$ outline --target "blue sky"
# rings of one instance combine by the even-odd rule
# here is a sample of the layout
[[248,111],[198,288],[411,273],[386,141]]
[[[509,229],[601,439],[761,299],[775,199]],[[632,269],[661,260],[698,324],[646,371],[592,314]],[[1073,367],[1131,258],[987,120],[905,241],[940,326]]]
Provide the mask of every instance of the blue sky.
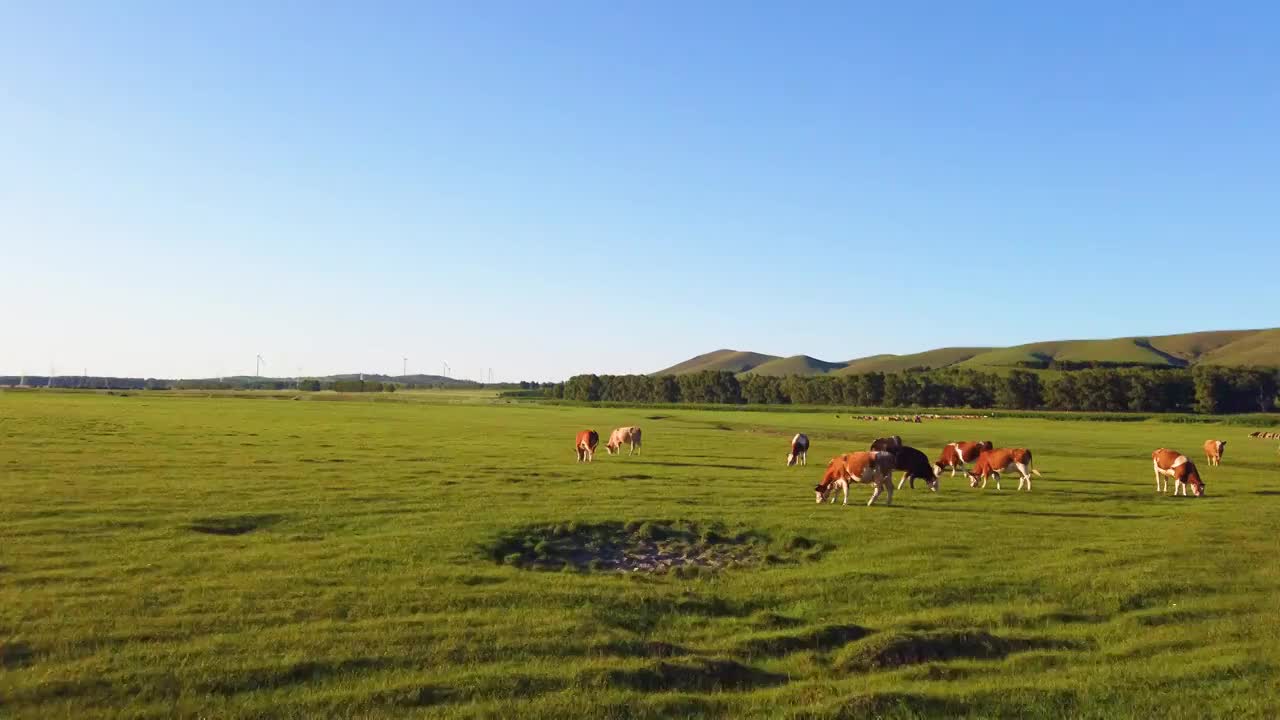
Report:
[[0,373],[47,372],[187,377],[250,372],[260,351],[268,374],[398,371],[435,372],[447,360],[457,376],[556,379],[580,372],[646,372],[721,346],[834,360],[947,346],[1274,326],[1280,208],[1280,7],[1265,3],[776,3],[123,3],[25,3],[0,4],[0,302],[5,311]]

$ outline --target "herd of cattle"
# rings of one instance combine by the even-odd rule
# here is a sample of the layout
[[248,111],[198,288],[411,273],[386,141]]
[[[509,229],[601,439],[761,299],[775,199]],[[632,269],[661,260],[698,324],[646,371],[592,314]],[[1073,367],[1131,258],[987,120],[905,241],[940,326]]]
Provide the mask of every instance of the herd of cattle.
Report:
[[[876,439],[867,451],[845,453],[830,460],[818,485],[814,487],[817,504],[827,500],[834,503],[837,490],[843,493],[843,504],[847,505],[850,484],[864,484],[872,487],[869,506],[883,493],[887,494],[886,504],[892,504],[894,489],[893,472],[904,471],[895,488],[900,489],[907,483],[913,488],[915,479],[922,479],[931,490],[937,492],[943,471],[949,470],[953,478],[958,469],[966,474],[971,488],[986,488],[988,479],[993,478],[999,490],[1001,473],[1017,472],[1019,476],[1018,490],[1032,491],[1032,476],[1041,477],[1040,472],[1034,468],[1031,450],[1024,448],[995,448],[991,441],[952,442],[945,446],[937,460],[931,463],[923,451],[903,444],[901,436]],[[1196,497],[1205,495],[1205,484],[1195,464],[1185,455],[1175,450],[1160,448],[1152,453],[1157,492],[1168,492],[1168,477],[1175,480],[1174,495],[1186,495],[1188,486]],[[642,430],[634,425],[613,430],[606,445],[609,454],[621,453],[622,445],[630,445],[629,455],[640,451]],[[592,462],[600,436],[594,429],[577,432],[575,447],[578,462]],[[787,466],[806,466],[810,441],[806,434],[794,435],[786,461]],[[1211,466],[1220,465],[1226,441],[1208,440],[1203,444],[1207,462]]]

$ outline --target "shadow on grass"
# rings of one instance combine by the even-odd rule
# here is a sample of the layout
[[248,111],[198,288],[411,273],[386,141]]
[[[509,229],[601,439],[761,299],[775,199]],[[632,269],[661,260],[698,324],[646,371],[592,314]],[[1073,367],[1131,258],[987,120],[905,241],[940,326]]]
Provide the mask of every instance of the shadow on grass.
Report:
[[1014,515],[1044,517],[1127,520],[1146,519],[1148,516],[1134,514],[1114,513],[1058,512],[1017,510],[985,509],[943,508],[916,506],[898,506],[910,511],[968,514],[997,515]]
[[890,670],[913,665],[956,659],[990,660],[1003,658],[1013,653],[1032,650],[1065,649],[1080,649],[1078,644],[1064,641],[1024,638],[1006,638],[979,631],[886,633],[849,647],[836,658],[835,666],[846,671],[859,671]]
[[639,668],[629,669],[613,669],[600,671],[589,676],[588,680],[591,684],[614,688],[620,687],[647,692],[681,691],[688,692],[713,692],[731,690],[748,690],[756,688],[778,686],[788,681],[786,676],[745,665],[731,660],[695,658],[670,661],[659,661]]
[[195,519],[187,526],[189,530],[204,534],[230,536],[236,536],[246,534],[255,530],[273,525],[284,519],[284,515],[274,514],[260,514],[252,515],[216,516]]
[[25,643],[17,642],[0,644],[0,667],[7,669],[19,668],[31,664],[34,658],[34,652],[30,646]]
[[795,633],[780,633],[749,639],[737,645],[734,652],[748,656],[781,656],[802,650],[827,651],[861,639],[869,635],[872,631],[864,627],[850,624],[826,626]]
[[682,467],[708,469],[720,469],[741,470],[748,471],[759,470],[762,468],[755,466],[738,465],[732,464],[702,463],[674,462],[675,461],[658,461],[646,460],[644,461],[633,461],[634,464],[663,466],[668,467]]

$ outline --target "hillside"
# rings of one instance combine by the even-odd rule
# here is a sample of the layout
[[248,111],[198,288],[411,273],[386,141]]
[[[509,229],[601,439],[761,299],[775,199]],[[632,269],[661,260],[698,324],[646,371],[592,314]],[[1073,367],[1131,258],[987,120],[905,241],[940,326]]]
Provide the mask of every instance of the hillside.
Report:
[[926,367],[931,368],[942,368],[962,362],[979,354],[991,350],[991,348],[942,348],[924,352],[904,355],[886,354],[851,360],[837,374],[853,374],[869,372],[896,372],[912,368]]
[[672,366],[653,374],[660,375],[676,375],[711,370],[726,370],[738,373],[751,370],[767,362],[783,359],[776,356],[752,352],[739,351],[728,349],[721,349],[698,356]]
[[1200,363],[1233,366],[1280,366],[1280,328],[1257,330],[1210,331],[1159,336],[1137,336],[1124,338],[1044,341],[1003,348],[951,347],[904,355],[882,354],[841,362],[827,362],[803,354],[785,358],[742,351],[720,350],[687,360],[656,374],[679,374],[709,369],[777,376],[833,374],[842,375],[869,372],[896,372],[912,368],[943,368],[952,366],[983,370],[1006,370],[1017,367],[1042,368],[1052,363],[1105,363],[1176,367],[1185,367]]
[[796,355],[791,357],[775,359],[761,364],[746,372],[752,374],[779,376],[802,375],[806,376],[826,374],[845,367],[846,363],[835,363],[824,361],[805,355]]

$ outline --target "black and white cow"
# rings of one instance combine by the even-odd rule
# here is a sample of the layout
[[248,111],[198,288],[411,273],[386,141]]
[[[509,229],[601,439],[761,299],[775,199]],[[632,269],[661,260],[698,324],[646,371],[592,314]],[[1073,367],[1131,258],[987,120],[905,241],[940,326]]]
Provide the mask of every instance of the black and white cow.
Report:
[[794,466],[798,461],[801,466],[807,465],[807,452],[809,448],[809,440],[806,434],[796,434],[791,441],[791,448],[787,458],[787,467]]

